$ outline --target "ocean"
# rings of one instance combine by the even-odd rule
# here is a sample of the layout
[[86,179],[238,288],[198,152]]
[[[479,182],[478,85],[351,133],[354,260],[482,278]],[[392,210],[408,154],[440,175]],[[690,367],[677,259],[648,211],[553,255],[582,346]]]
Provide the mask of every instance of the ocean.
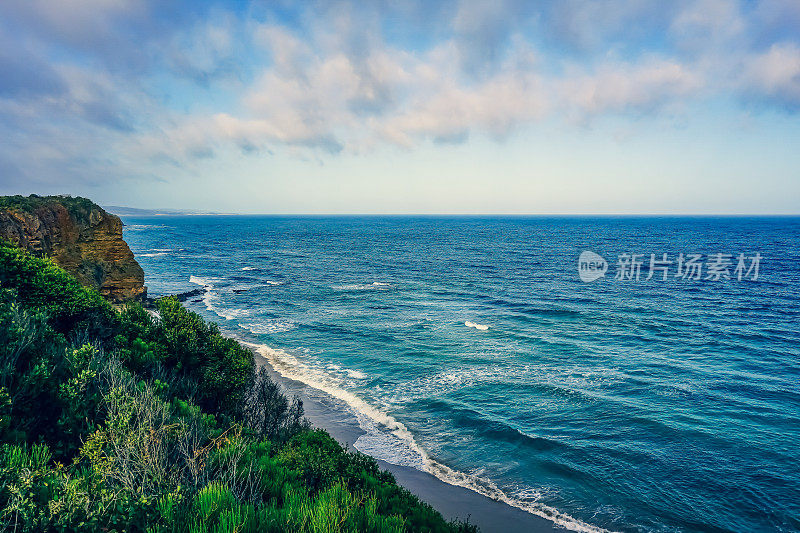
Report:
[[124,236],[144,269],[150,296],[204,289],[185,305],[257,349],[279,373],[335,397],[355,413],[365,434],[354,443],[357,449],[390,463],[414,467],[581,531],[800,531],[800,217],[496,217],[126,216]]

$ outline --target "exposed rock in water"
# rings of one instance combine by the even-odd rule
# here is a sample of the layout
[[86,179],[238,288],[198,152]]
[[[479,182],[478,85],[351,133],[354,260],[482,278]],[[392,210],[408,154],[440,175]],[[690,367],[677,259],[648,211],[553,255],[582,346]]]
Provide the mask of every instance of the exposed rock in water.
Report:
[[28,197],[16,196],[0,197],[0,237],[37,255],[50,257],[57,264],[72,274],[84,285],[96,289],[109,300],[117,303],[133,300],[141,301],[145,299],[144,273],[127,244],[122,237],[122,222],[116,215],[110,214],[89,200],[77,197],[59,196],[40,197],[32,195]]

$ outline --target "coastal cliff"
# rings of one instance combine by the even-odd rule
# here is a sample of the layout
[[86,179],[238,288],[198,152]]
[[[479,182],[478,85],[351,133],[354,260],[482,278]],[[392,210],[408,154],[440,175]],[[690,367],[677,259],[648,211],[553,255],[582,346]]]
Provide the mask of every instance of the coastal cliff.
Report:
[[32,195],[28,197],[18,196],[0,197],[0,237],[38,256],[46,256],[73,275],[85,286],[96,289],[106,298],[115,303],[145,299],[144,273],[127,244],[122,237],[122,222],[116,215],[110,214],[89,200],[80,197],[56,196],[43,197]]

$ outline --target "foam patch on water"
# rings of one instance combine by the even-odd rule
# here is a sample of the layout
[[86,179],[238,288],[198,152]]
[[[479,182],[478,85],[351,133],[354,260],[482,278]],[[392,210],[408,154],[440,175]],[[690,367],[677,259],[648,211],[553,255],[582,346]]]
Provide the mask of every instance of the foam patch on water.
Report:
[[245,318],[252,315],[252,311],[245,309],[224,307],[222,304],[222,297],[215,291],[217,284],[225,281],[221,278],[207,277],[200,277],[191,275],[189,281],[194,284],[201,285],[204,289],[202,300],[206,309],[227,320],[231,320],[239,318]]
[[424,456],[417,453],[404,442],[391,434],[390,430],[366,416],[357,412],[359,427],[366,432],[357,438],[353,446],[360,451],[374,458],[382,460],[395,465],[411,467],[423,471],[425,467]]
[[296,324],[290,320],[280,319],[265,319],[260,321],[244,322],[240,323],[239,326],[255,334],[272,334],[286,332],[295,328]]
[[359,291],[380,290],[384,290],[389,289],[395,287],[391,283],[381,282],[371,282],[373,283],[359,284],[351,284],[337,285],[331,286],[334,290],[347,291]]
[[151,229],[162,228],[168,227],[165,225],[154,225],[138,224],[133,225],[128,225],[124,226],[124,229],[130,231],[139,231]]
[[[588,533],[599,533],[607,531],[582,522],[544,504],[514,497],[505,493],[491,481],[479,475],[460,472],[432,459],[416,441],[410,430],[401,422],[387,413],[371,405],[355,394],[345,389],[335,377],[300,361],[286,351],[259,344],[241,342],[253,349],[267,361],[277,373],[285,378],[301,382],[342,401],[353,410],[365,435],[359,437],[354,445],[358,450],[393,464],[413,467],[428,473],[449,484],[466,488],[488,497],[549,520],[569,530]],[[530,498],[530,492],[525,498]]]
[[348,369],[346,371],[349,377],[360,380],[368,378],[367,374],[364,373],[356,370],[352,370]]
[[[571,368],[554,367],[549,365],[525,364],[503,365],[493,361],[479,366],[464,366],[454,367],[438,373],[424,376],[398,385],[392,390],[393,402],[404,403],[422,398],[439,397],[463,389],[490,384],[529,386],[537,385],[551,387],[554,393],[570,397],[572,402],[581,401],[581,397],[608,386],[624,382],[628,378],[623,372],[612,368],[599,369],[576,366]],[[591,399],[586,395],[586,402]]]
[[471,321],[465,321],[464,324],[465,326],[477,329],[478,330],[484,331],[489,329],[488,325],[479,324]]

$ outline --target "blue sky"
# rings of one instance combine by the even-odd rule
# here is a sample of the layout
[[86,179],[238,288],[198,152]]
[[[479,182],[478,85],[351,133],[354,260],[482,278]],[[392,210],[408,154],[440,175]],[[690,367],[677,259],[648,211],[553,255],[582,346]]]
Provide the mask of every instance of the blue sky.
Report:
[[800,213],[800,3],[796,0],[608,0],[374,1],[248,2],[116,0],[4,0],[0,10],[0,194],[81,194],[104,204],[255,213]]

